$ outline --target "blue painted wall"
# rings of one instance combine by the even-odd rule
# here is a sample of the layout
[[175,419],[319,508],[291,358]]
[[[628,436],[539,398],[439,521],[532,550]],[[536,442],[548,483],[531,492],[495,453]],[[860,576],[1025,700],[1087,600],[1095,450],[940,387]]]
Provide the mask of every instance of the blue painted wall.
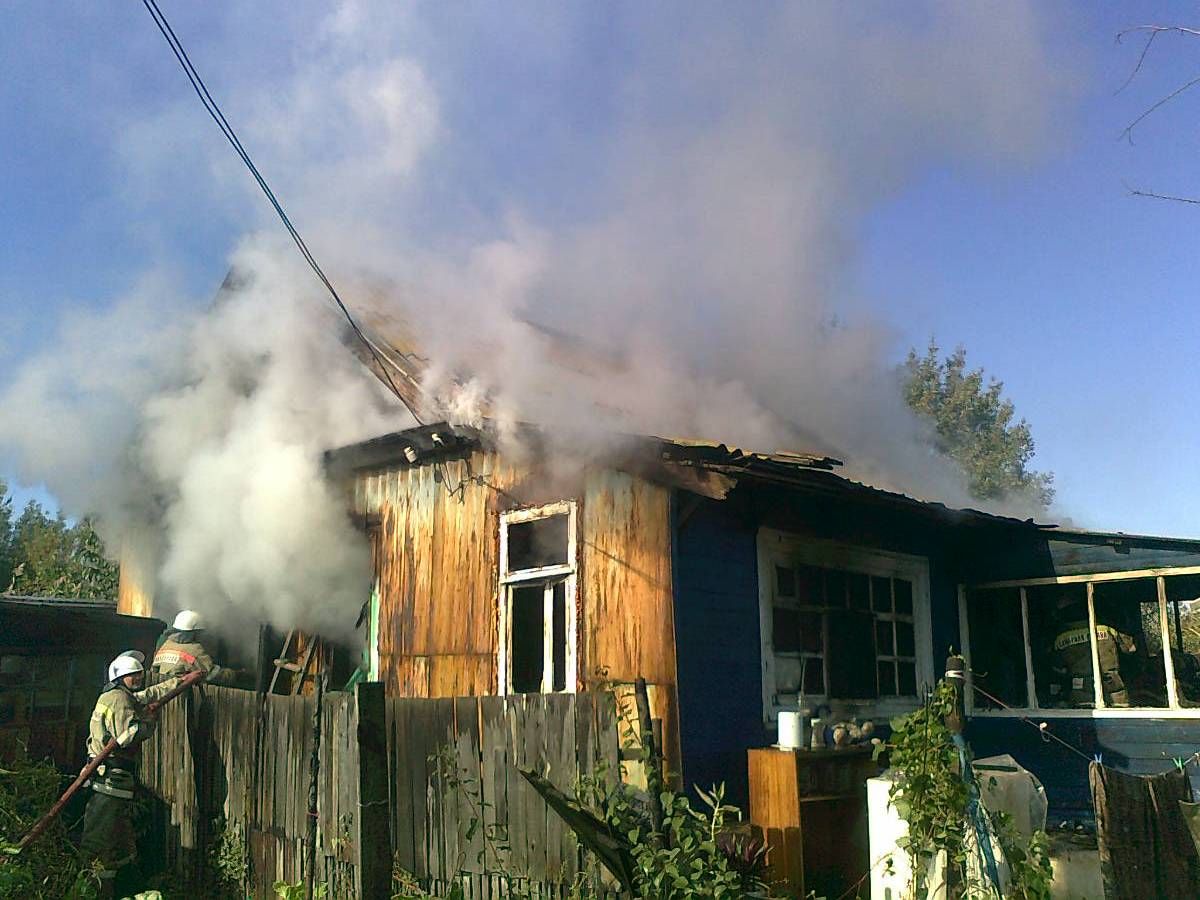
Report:
[[685,782],[706,787],[724,780],[730,801],[745,809],[748,798],[746,749],[771,743],[762,721],[761,662],[758,605],[756,529],[723,503],[706,502],[677,530],[674,544],[676,605],[675,619],[680,706],[680,738]]
[[[746,749],[771,744],[775,735],[763,726],[756,534],[762,526],[930,558],[933,670],[938,675],[950,648],[960,649],[956,587],[962,582],[1056,574],[1056,568],[1112,571],[1154,564],[1189,564],[1196,558],[1190,554],[1137,550],[1130,555],[1056,539],[1051,547],[1045,536],[1020,527],[939,521],[909,511],[768,485],[742,483],[723,501],[697,500],[685,493],[676,498],[674,552],[675,617],[683,775],[687,783],[705,786],[724,780],[731,801],[744,807],[747,801]],[[1100,752],[1106,764],[1131,773],[1153,773],[1171,768],[1171,758],[1200,751],[1200,720],[1049,719],[1055,732],[1090,756]],[[977,756],[1009,753],[1040,777],[1047,789],[1052,818],[1091,818],[1086,762],[1055,744],[1043,742],[1036,729],[1016,719],[975,718],[967,731]]]
[[741,485],[724,501],[676,499],[674,553],[675,624],[680,710],[680,741],[684,781],[704,787],[725,781],[730,801],[744,807],[748,800],[746,750],[769,745],[776,737],[762,719],[762,669],[758,603],[757,530],[765,526],[827,539],[930,557],[934,671],[940,673],[947,647],[957,644],[957,576],[947,568],[946,532],[941,528],[887,511],[775,487]]

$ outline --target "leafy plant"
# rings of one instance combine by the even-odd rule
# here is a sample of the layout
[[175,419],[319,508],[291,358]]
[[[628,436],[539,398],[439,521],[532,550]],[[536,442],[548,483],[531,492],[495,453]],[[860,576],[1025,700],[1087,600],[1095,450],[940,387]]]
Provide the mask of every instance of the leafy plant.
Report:
[[[959,752],[944,718],[955,710],[954,688],[942,680],[934,689],[919,710],[891,721],[892,732],[887,742],[877,747],[876,755],[886,752],[895,777],[888,796],[909,829],[897,842],[911,864],[910,897],[924,897],[927,890],[927,875],[934,860],[945,854],[951,898],[995,897],[993,886],[971,876],[969,863],[970,849],[967,842],[969,789],[962,776]],[[1018,900],[1048,900],[1052,873],[1045,833],[1037,831],[1029,842],[1025,842],[1005,813],[987,814],[1011,873],[1006,896]]]
[[84,859],[67,836],[67,824],[61,815],[52,821],[41,838],[17,855],[16,848],[19,841],[58,798],[64,785],[62,776],[50,761],[34,761],[22,750],[19,756],[0,771],[0,897],[27,900],[89,900],[99,895],[98,867]]
[[249,863],[244,830],[240,824],[235,822],[226,824],[219,832],[209,851],[210,862],[221,884],[231,887],[242,887],[247,881],[249,874]]
[[[272,888],[280,900],[305,900],[305,886],[303,880],[292,883],[280,880],[273,883]],[[322,900],[327,896],[328,890],[326,884],[314,885],[313,894],[314,900]]]

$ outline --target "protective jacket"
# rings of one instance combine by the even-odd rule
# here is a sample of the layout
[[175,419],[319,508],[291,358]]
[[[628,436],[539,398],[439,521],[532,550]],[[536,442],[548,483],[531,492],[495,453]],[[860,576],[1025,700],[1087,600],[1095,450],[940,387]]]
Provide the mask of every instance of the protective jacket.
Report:
[[97,700],[89,725],[87,748],[89,758],[95,757],[115,737],[119,747],[103,762],[90,782],[93,793],[87,804],[80,847],[84,854],[103,863],[101,880],[105,890],[111,890],[111,882],[116,869],[133,861],[136,856],[136,841],[132,821],[132,800],[136,790],[137,746],[153,734],[155,721],[147,714],[147,706],[170,692],[179,682],[178,677],[136,692],[118,683],[110,684]]
[[[1064,624],[1056,635],[1053,646],[1058,662],[1058,667],[1067,681],[1067,695],[1072,707],[1094,706],[1095,695],[1088,621],[1081,620]],[[1131,637],[1106,624],[1096,624],[1097,652],[1105,701],[1108,705],[1119,706],[1128,705],[1128,695],[1120,673],[1119,654],[1134,652],[1135,643]]]
[[118,763],[127,763],[131,772],[136,770],[136,755],[132,750],[154,732],[154,720],[145,713],[148,705],[164,696],[180,682],[179,677],[171,679],[135,692],[121,684],[110,685],[99,697],[90,720],[87,748],[89,758],[96,756],[115,737],[120,748],[108,757],[112,767],[119,767]]
[[156,651],[150,668],[157,679],[184,674],[198,670],[206,672],[206,682],[219,684],[233,681],[234,672],[217,665],[211,655],[193,633],[175,631],[168,634],[166,639]]

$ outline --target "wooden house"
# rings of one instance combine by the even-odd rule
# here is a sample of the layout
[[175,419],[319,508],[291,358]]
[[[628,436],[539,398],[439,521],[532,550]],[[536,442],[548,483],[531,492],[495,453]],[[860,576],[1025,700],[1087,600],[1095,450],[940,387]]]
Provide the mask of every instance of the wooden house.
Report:
[[[838,474],[838,461],[817,455],[751,453],[722,445],[636,438],[567,474],[532,451],[512,459],[478,431],[434,424],[331,451],[326,463],[373,542],[376,587],[367,622],[372,673],[391,694],[421,697],[573,691],[604,682],[622,692],[638,676],[649,681],[653,716],[661,720],[669,760],[687,783],[727,782],[734,802],[747,800],[746,751],[773,742],[777,711],[796,707],[802,688],[805,707],[882,722],[915,706],[953,647],[966,655],[974,674],[969,734],[978,753],[1010,752],[1044,780],[1057,817],[1087,815],[1086,764],[1023,720],[1030,717],[1106,763],[1133,772],[1160,771],[1196,750],[1200,729],[1200,541],[1072,531],[926,502],[854,482]],[[1096,651],[1086,703],[1066,684],[1054,644],[1067,609],[1089,622],[1091,647],[1107,626],[1132,637],[1136,649],[1120,660],[1129,696],[1108,696]]]

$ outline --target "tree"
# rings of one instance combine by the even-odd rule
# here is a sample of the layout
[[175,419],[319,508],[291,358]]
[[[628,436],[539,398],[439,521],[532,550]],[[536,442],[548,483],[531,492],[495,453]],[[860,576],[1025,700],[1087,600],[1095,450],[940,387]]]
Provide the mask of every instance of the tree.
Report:
[[4,482],[0,480],[0,588],[10,593],[52,597],[95,599],[115,599],[119,580],[117,566],[106,557],[104,546],[91,521],[86,518],[72,524],[59,513],[51,515],[37,502],[31,500],[14,521],[12,515],[12,499]]
[[986,379],[982,369],[968,370],[966,352],[961,346],[942,360],[938,344],[932,340],[923,356],[911,349],[903,368],[905,396],[910,407],[933,422],[937,450],[954,460],[965,471],[971,495],[981,500],[1031,498],[1042,508],[1048,507],[1054,495],[1052,474],[1030,470],[1029,465],[1034,453],[1034,442],[1026,420],[1016,420],[1013,404],[1002,396],[1003,384],[994,378]]

